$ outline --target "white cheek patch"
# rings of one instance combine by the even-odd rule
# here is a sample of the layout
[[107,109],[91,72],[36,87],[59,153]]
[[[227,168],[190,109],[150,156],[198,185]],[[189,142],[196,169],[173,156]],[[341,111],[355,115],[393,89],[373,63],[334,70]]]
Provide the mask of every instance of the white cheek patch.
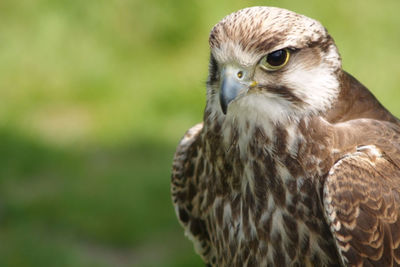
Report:
[[308,65],[299,60],[290,66],[283,76],[282,83],[287,87],[292,89],[294,94],[308,105],[307,109],[313,113],[317,113],[329,109],[338,96],[339,92],[339,83],[336,71],[341,68],[340,58],[339,57],[336,48],[332,45],[327,53],[321,56],[322,60],[317,65]]
[[328,66],[325,62],[312,68],[307,68],[302,65],[295,66],[285,73],[282,83],[289,88],[291,88],[293,93],[303,101],[308,104],[308,108],[313,113],[328,109],[333,101],[337,98],[339,91],[339,82],[331,66]]

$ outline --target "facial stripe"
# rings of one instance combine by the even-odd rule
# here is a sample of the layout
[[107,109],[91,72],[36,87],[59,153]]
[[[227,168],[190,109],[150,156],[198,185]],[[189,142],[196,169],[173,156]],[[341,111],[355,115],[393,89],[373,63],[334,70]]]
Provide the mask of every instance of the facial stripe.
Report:
[[258,88],[265,90],[271,93],[276,94],[295,104],[300,105],[304,103],[303,101],[292,92],[293,90],[285,86],[283,86],[259,85]]

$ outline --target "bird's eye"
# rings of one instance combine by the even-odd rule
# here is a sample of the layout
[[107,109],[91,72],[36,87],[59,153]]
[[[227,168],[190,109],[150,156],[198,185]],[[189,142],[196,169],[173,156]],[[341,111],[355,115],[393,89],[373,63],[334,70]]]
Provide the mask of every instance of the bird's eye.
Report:
[[260,66],[266,70],[269,71],[275,71],[281,68],[286,65],[288,61],[290,56],[290,52],[286,49],[281,49],[270,53],[262,58],[260,62]]

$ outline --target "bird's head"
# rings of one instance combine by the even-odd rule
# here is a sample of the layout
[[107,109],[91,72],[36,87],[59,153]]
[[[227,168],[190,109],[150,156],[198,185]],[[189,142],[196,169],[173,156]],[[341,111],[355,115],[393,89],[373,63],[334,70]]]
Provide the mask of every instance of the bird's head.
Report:
[[269,7],[252,7],[241,10],[227,16],[212,29],[209,40],[211,50],[210,69],[208,82],[207,109],[216,116],[241,116],[246,114],[250,117],[266,117],[275,122],[281,122],[287,119],[294,119],[307,115],[317,114],[328,109],[339,95],[339,75],[341,68],[341,62],[339,54],[333,40],[322,25],[317,21],[284,9]]

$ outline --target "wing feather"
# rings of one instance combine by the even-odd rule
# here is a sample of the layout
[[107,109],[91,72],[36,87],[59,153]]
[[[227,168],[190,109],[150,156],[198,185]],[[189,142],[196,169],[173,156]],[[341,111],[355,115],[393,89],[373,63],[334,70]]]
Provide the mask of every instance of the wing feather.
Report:
[[175,208],[176,214],[181,224],[185,230],[185,234],[193,241],[196,252],[202,257],[205,262],[210,262],[212,257],[212,253],[209,243],[209,237],[205,223],[205,221],[201,219],[199,213],[196,211],[199,205],[198,205],[196,196],[197,180],[195,170],[197,169],[197,165],[201,163],[200,134],[203,128],[203,124],[201,123],[194,126],[187,131],[178,146],[174,156],[171,183],[172,200]]
[[378,148],[373,146],[358,147],[357,152],[347,155],[338,161],[331,169],[325,182],[323,198],[326,219],[335,238],[338,249],[344,263],[349,266],[400,266],[400,169],[394,161]]

